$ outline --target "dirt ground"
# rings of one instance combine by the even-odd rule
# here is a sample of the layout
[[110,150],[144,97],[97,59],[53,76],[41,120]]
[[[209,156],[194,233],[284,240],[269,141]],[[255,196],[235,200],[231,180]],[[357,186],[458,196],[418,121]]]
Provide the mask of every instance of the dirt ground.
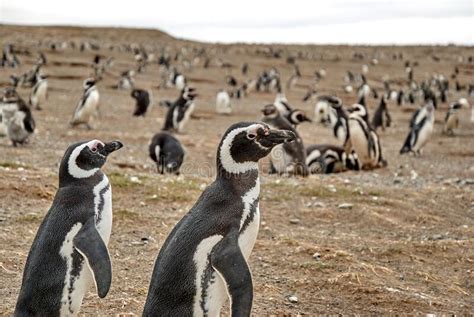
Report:
[[[84,299],[80,315],[91,316],[141,315],[154,262],[161,245],[174,224],[188,211],[202,191],[213,180],[216,146],[227,127],[234,122],[260,119],[261,106],[274,101],[275,94],[252,92],[244,99],[232,100],[235,110],[232,116],[219,116],[214,113],[216,92],[225,86],[224,75],[231,73],[240,80],[246,79],[239,70],[243,62],[250,64],[248,78],[255,78],[261,70],[277,67],[285,84],[292,71],[285,54],[299,51],[311,53],[309,58],[297,60],[303,76],[294,89],[286,92],[290,104],[313,115],[314,101],[303,103],[302,98],[316,71],[324,67],[328,75],[317,84],[321,94],[338,94],[348,106],[356,101],[356,95],[343,93],[342,77],[348,69],[358,74],[364,61],[352,59],[352,52],[379,53],[379,64],[370,68],[367,76],[370,84],[381,91],[383,75],[400,80],[406,77],[403,60],[391,60],[392,53],[402,52],[405,60],[418,61],[414,78],[419,81],[435,72],[449,77],[457,64],[460,70],[459,80],[462,84],[473,83],[473,64],[458,63],[458,56],[474,56],[473,47],[360,47],[338,46],[273,46],[284,50],[283,58],[270,58],[254,52],[268,46],[246,45],[213,45],[176,40],[157,31],[139,30],[56,28],[32,28],[0,26],[0,44],[13,43],[33,53],[18,55],[22,63],[18,69],[0,68],[0,84],[5,87],[12,73],[20,74],[32,68],[38,49],[37,41],[92,40],[102,44],[101,51],[57,50],[42,49],[49,61],[42,71],[49,76],[49,98],[42,111],[34,111],[38,129],[27,146],[13,148],[6,138],[0,138],[0,315],[11,315],[18,295],[25,260],[38,227],[49,208],[57,187],[58,164],[67,146],[76,141],[96,138],[104,141],[121,140],[126,146],[111,156],[104,169],[111,180],[113,191],[114,222],[109,247],[113,265],[113,286],[105,299],[99,299],[92,289]],[[379,135],[388,166],[379,170],[328,175],[313,175],[307,178],[286,178],[263,173],[261,191],[261,228],[250,262],[254,285],[253,315],[375,314],[404,313],[474,313],[474,124],[469,121],[470,109],[462,110],[460,128],[454,138],[441,135],[442,124],[448,105],[443,103],[436,111],[435,133],[421,157],[400,156],[398,152],[408,131],[408,121],[416,106],[389,103],[395,125]],[[107,45],[132,42],[146,44],[157,56],[164,45],[173,51],[182,47],[204,47],[215,56],[236,67],[228,69],[217,67],[213,57],[210,68],[204,69],[202,60],[193,69],[183,71],[198,93],[195,115],[179,138],[187,148],[187,158],[180,177],[158,175],[147,153],[149,139],[161,129],[165,109],[157,105],[160,99],[175,99],[179,93],[174,89],[158,89],[158,65],[154,63],[136,77],[136,86],[152,90],[154,104],[144,119],[132,117],[134,105],[130,92],[111,88],[118,80],[120,72],[135,68],[134,54],[109,50]],[[101,117],[92,131],[67,126],[82,91],[82,81],[93,72],[85,63],[91,63],[96,52],[116,60],[99,84]],[[329,129],[314,123],[305,123],[298,128],[306,144],[323,143],[338,144]],[[468,94],[450,91],[449,102]],[[19,88],[21,95],[28,100],[29,88]],[[373,110],[378,102],[369,98],[369,109]],[[353,204],[351,209],[338,208],[343,203]],[[298,303],[288,301],[290,294],[298,297]]]

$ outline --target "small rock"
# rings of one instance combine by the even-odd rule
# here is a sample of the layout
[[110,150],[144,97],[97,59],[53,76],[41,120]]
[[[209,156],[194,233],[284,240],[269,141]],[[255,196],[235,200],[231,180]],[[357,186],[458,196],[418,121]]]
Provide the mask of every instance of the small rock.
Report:
[[321,257],[320,253],[317,253],[317,252],[313,254],[313,258],[317,261],[318,261],[322,258]]
[[352,209],[354,205],[350,203],[341,203],[343,204],[339,204],[338,207],[340,209]]
[[416,180],[418,177],[418,175],[416,171],[412,170],[410,171],[411,179],[412,180]]
[[300,220],[296,218],[293,218],[288,221],[292,224],[299,224],[300,222]]
[[400,177],[395,177],[393,180],[393,184],[401,184],[402,182],[402,178]]
[[142,200],[139,204],[141,205],[139,206],[146,206],[146,203],[143,201]]
[[442,234],[435,234],[431,236],[429,240],[442,240],[444,238]]
[[465,179],[465,184],[468,185],[474,185],[474,179]]
[[130,182],[134,183],[139,184],[141,183],[140,179],[136,176],[131,176],[130,178]]
[[298,303],[298,299],[297,296],[293,295],[292,295],[288,297],[288,300],[292,303]]
[[26,177],[22,177],[21,180],[22,181],[24,182],[28,180],[27,179]]
[[314,207],[321,208],[325,208],[326,206],[324,203],[320,202],[313,202],[312,205]]

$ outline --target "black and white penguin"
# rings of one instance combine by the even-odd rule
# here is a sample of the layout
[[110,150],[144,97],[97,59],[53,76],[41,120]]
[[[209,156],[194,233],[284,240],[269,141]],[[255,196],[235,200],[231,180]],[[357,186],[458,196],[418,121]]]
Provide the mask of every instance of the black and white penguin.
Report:
[[434,127],[435,116],[434,114],[435,110],[434,105],[430,102],[429,102],[414,113],[410,125],[410,131],[400,151],[400,155],[401,154],[412,152],[416,155],[420,155],[422,149],[426,144],[429,140],[432,134]]
[[121,89],[126,90],[135,88],[134,87],[135,83],[134,79],[135,71],[131,70],[127,71],[125,71],[121,73],[121,76],[118,83],[117,88],[117,89]]
[[29,102],[30,100],[30,103],[31,107],[37,109],[37,110],[41,110],[41,105],[42,103],[43,105],[47,98],[48,81],[47,81],[46,77],[45,77],[38,73],[36,76],[36,82],[31,91]]
[[140,89],[134,89],[131,94],[131,97],[135,99],[136,103],[135,108],[133,115],[134,116],[142,116],[144,117],[147,111],[150,104],[150,98],[149,94],[146,90]]
[[389,113],[386,101],[385,96],[382,96],[378,107],[374,113],[372,120],[372,127],[375,131],[376,130],[380,127],[385,132],[385,128],[390,127],[391,123],[391,117]]
[[343,107],[341,99],[334,96],[323,95],[318,97],[318,100],[315,107],[315,117],[314,121],[328,126],[333,129],[333,133],[336,138],[342,142],[345,142],[348,137],[348,132],[347,123],[348,117],[346,112]]
[[370,169],[387,166],[387,164],[382,155],[382,151],[379,138],[377,134],[370,126],[367,120],[367,114],[366,107],[360,104],[355,104],[349,109],[348,126],[349,136],[344,146],[347,155],[353,151],[356,153],[360,163],[361,169]]
[[185,89],[186,85],[187,85],[187,81],[185,76],[179,73],[175,67],[174,66],[168,77],[167,87],[174,87],[179,90],[181,91],[181,90]]
[[450,105],[445,117],[444,122],[443,133],[449,135],[454,135],[454,130],[458,128],[459,124],[459,117],[458,113],[462,106],[459,102],[455,102]]
[[184,149],[179,140],[170,133],[163,131],[154,135],[149,146],[149,155],[152,160],[156,163],[158,173],[162,174],[167,173],[173,173],[179,175],[181,166],[184,160],[185,154]]
[[91,121],[94,116],[98,116],[99,93],[96,86],[96,79],[90,78],[85,80],[83,84],[84,90],[83,94],[78,103],[76,107],[72,118],[69,124],[73,127],[82,124],[86,125],[87,129],[92,129]]
[[30,109],[14,88],[7,88],[5,91],[0,103],[0,136],[8,136],[15,147],[18,144],[23,144],[27,142],[29,137],[36,130],[36,124]]
[[184,127],[189,120],[193,111],[194,111],[195,105],[194,99],[197,95],[194,88],[187,86],[181,91],[180,97],[173,103],[169,105],[163,128],[162,130],[167,131],[175,131],[179,133],[183,131]]
[[15,310],[14,316],[77,316],[84,296],[92,284],[96,286],[97,294],[102,298],[106,296],[110,288],[112,275],[110,258],[107,247],[112,227],[112,210],[111,187],[107,177],[100,169],[104,165],[109,154],[121,148],[122,144],[117,141],[106,143],[96,140],[71,145],[66,151],[62,159],[59,170],[59,186],[51,207],[39,228],[29,253],[23,274],[23,279]]
[[280,174],[289,174],[307,176],[308,172],[306,164],[306,151],[304,147],[303,141],[296,130],[291,124],[278,110],[273,104],[266,105],[262,110],[263,116],[262,121],[275,129],[288,130],[295,134],[296,138],[295,142],[281,144],[274,147],[271,152],[270,157],[272,172]]
[[311,145],[306,148],[306,162],[310,173],[315,174],[325,174],[342,172],[348,170],[360,170],[360,167],[357,155],[353,150],[348,156],[342,146],[322,144],[321,145]]
[[143,316],[219,316],[221,308],[229,298],[231,316],[251,316],[253,297],[252,275],[247,263],[257,237],[260,217],[259,204],[260,183],[259,178],[258,161],[268,155],[274,146],[294,140],[296,136],[290,131],[271,130],[266,124],[242,122],[231,126],[223,136],[217,151],[217,173],[216,180],[206,188],[191,210],[178,222],[165,241],[156,260],[144,309]]
[[217,93],[216,98],[216,113],[221,114],[231,114],[232,112],[232,108],[229,94],[226,90],[222,89]]
[[286,117],[291,113],[292,109],[292,108],[289,104],[287,99],[284,93],[280,92],[278,92],[275,98],[274,105],[278,110],[282,116]]

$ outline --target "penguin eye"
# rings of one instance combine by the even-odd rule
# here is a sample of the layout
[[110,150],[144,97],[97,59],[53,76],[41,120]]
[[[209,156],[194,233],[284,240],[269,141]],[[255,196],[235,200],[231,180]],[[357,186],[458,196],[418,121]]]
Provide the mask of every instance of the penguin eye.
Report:
[[256,134],[250,133],[248,135],[247,133],[247,138],[250,140],[254,140],[256,138]]
[[97,151],[97,147],[93,147],[90,149],[92,153],[96,153]]

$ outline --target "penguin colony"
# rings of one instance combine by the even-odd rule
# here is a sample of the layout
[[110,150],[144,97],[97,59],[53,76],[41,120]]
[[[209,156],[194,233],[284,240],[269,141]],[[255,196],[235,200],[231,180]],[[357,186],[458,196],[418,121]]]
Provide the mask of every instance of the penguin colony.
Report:
[[[302,98],[302,102],[311,102],[314,108],[314,116],[292,106],[286,97],[281,84],[282,76],[275,66],[257,73],[256,78],[248,78],[251,67],[246,61],[240,68],[244,81],[230,74],[235,66],[202,49],[190,53],[180,49],[174,56],[163,50],[155,61],[153,53],[138,44],[113,48],[134,54],[137,69],[122,71],[116,89],[129,90],[135,104],[133,116],[144,117],[153,105],[150,89],[138,88],[136,74],[148,72],[152,63],[159,64],[158,89],[174,88],[177,92],[176,101],[160,100],[165,113],[161,130],[152,136],[147,151],[158,173],[180,174],[186,151],[179,138],[184,134],[196,108],[197,91],[185,75],[201,64],[204,68],[219,67],[227,72],[220,90],[216,90],[215,114],[231,115],[237,111],[238,100],[259,93],[275,96],[273,103],[261,106],[261,122],[241,122],[228,127],[217,148],[215,181],[207,187],[194,205],[172,230],[159,252],[152,275],[143,312],[143,316],[219,316],[222,307],[228,300],[232,316],[250,316],[253,297],[252,277],[248,261],[258,233],[260,216],[259,205],[260,180],[258,162],[268,155],[271,163],[270,174],[304,176],[311,174],[366,170],[385,167],[389,161],[383,155],[383,134],[400,122],[393,122],[389,110],[411,104],[419,105],[406,129],[408,134],[399,154],[412,153],[418,157],[435,133],[435,113],[448,99],[452,100],[443,123],[443,133],[454,137],[460,124],[460,114],[471,106],[466,98],[473,97],[473,85],[464,86],[457,80],[458,68],[454,70],[455,92],[468,92],[467,97],[452,101],[453,90],[449,88],[449,80],[441,74],[436,74],[420,82],[415,81],[416,62],[406,61],[404,65],[407,78],[403,84],[383,78],[383,87],[372,87],[367,78],[372,68],[379,64],[380,58],[372,58],[370,64],[361,64],[360,73],[348,70],[340,83],[344,93],[339,96],[319,91],[317,84],[326,78],[331,70],[319,69],[312,74],[314,84]],[[94,285],[98,297],[105,298],[111,287],[112,271],[108,247],[111,231],[112,216],[111,185],[102,170],[108,155],[122,147],[120,141],[106,142],[92,140],[71,145],[64,155],[59,168],[59,186],[51,207],[39,228],[28,255],[14,316],[45,315],[77,316],[87,289]],[[38,110],[48,111],[49,90],[48,75],[43,74],[43,67],[48,65],[47,55],[39,51],[35,68],[19,76],[11,75],[11,87],[6,89],[0,102],[0,136],[9,138],[13,146],[27,144],[37,127],[32,113]],[[82,93],[71,112],[70,129],[77,129],[83,126],[90,130],[96,128],[101,120],[99,90],[101,81],[113,67],[113,61],[97,54],[92,63],[93,77],[84,80]],[[305,144],[297,129],[301,124],[321,125],[331,129],[333,144]],[[288,56],[287,61],[294,70],[284,86],[288,90],[296,90],[305,71],[296,64],[298,57]],[[3,50],[1,67],[16,69],[21,63],[15,45],[7,45]],[[77,48],[81,51],[98,50],[98,44],[84,42],[77,46],[67,42],[48,44],[51,51]],[[284,52],[271,49],[255,52],[264,57],[280,58]],[[23,100],[16,88],[31,88],[28,103]],[[378,105],[371,119],[367,100],[377,100]],[[354,60],[364,60],[367,56],[354,53]],[[52,268],[56,274],[47,274]],[[344,104],[351,99],[353,104]]]

